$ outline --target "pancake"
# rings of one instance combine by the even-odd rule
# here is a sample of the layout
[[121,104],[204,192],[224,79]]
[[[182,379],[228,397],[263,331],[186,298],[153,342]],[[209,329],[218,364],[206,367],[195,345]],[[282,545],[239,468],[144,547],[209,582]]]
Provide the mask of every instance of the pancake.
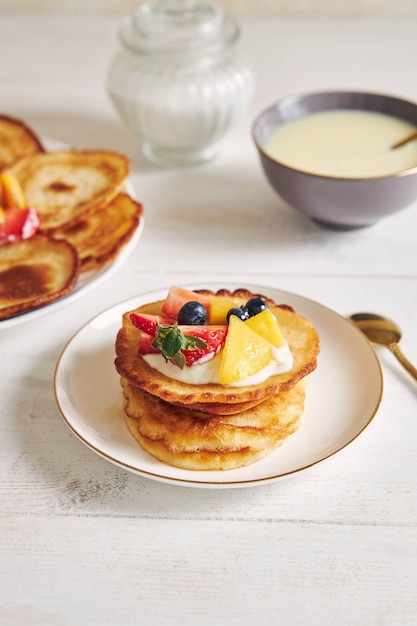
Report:
[[304,410],[305,396],[305,379],[289,390],[272,397],[255,407],[233,416],[211,416],[208,420],[206,414],[169,404],[131,385],[123,377],[121,381],[124,399],[125,420],[130,432],[143,449],[159,460],[170,465],[191,470],[228,470],[248,465],[268,455],[298,428]]
[[[307,319],[286,308],[281,307],[269,301],[270,308],[276,317],[281,331],[289,346],[294,360],[292,369],[286,373],[271,376],[264,382],[252,386],[232,387],[215,384],[193,385],[171,379],[151,367],[137,352],[140,332],[130,321],[130,312],[124,313],[122,327],[117,334],[115,367],[118,373],[132,385],[171,404],[200,411],[210,415],[231,415],[249,409],[266,400],[292,388],[303,378],[316,368],[319,349],[319,337],[314,325]],[[160,314],[163,301],[140,306],[135,312]],[[232,293],[234,298],[241,297],[242,304],[254,295],[244,289]],[[222,290],[218,294],[227,295],[228,291]]]
[[124,193],[120,193],[109,203],[92,210],[83,215],[71,224],[62,226],[52,232],[55,238],[68,240],[77,250],[80,261],[80,271],[83,272],[100,267],[114,260],[120,250],[132,237],[139,225],[143,215],[143,206]]
[[56,240],[44,235],[35,235],[34,237],[21,241],[6,243],[0,246],[0,320],[8,318],[43,306],[68,294],[74,288],[78,275],[79,269],[77,252],[71,244],[63,240]]
[[21,158],[26,156],[30,156],[34,154],[41,153],[45,151],[41,141],[34,131],[23,121],[3,114],[0,117],[0,171],[8,167]]
[[36,208],[41,220],[41,231],[50,232],[66,224],[67,226],[89,211],[112,201],[120,191],[130,172],[129,160],[122,155],[112,151],[74,150],[64,150],[38,154],[20,159],[7,170],[16,177],[22,188],[27,204]]

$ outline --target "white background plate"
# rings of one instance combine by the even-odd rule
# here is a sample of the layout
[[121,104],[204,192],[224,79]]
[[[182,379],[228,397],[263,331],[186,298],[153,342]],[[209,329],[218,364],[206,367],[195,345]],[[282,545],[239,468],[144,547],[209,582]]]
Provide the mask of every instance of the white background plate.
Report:
[[[144,217],[142,213],[139,225],[131,239],[122,248],[114,261],[102,267],[80,274],[76,284],[71,293],[42,307],[38,308],[4,320],[0,320],[0,330],[16,326],[38,318],[70,304],[97,287],[112,274],[123,265],[135,246],[143,230],[144,224]],[[48,139],[42,138],[42,143],[48,151],[68,148],[65,145],[52,139]],[[133,186],[129,178],[124,185],[125,191],[135,200],[135,194]]]
[[67,425],[91,449],[113,463],[137,474],[156,480],[190,486],[219,488],[242,487],[276,481],[306,469],[339,451],[355,439],[371,421],[380,404],[383,386],[381,369],[376,354],[364,336],[350,322],[331,310],[315,302],[288,292],[250,285],[210,284],[189,285],[189,287],[210,289],[247,287],[253,292],[261,293],[274,299],[277,304],[284,303],[293,306],[296,312],[309,318],[315,325],[320,336],[321,346],[317,369],[310,375],[305,412],[299,430],[267,457],[247,467],[234,470],[209,472],[183,470],[161,463],[143,451],[128,431],[123,419],[121,390],[118,375],[114,366],[114,344],[123,313],[143,304],[165,298],[168,289],[147,293],[116,305],[100,314],[80,329],[63,350],[56,367],[54,382],[56,401]]

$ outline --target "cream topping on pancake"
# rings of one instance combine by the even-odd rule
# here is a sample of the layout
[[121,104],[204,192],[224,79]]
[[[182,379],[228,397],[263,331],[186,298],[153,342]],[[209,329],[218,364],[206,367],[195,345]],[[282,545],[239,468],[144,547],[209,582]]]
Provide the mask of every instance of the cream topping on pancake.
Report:
[[[198,361],[189,367],[185,367],[182,370],[170,362],[166,363],[164,359],[158,354],[147,354],[142,356],[151,367],[170,378],[193,385],[197,385],[215,383],[219,384],[219,369],[222,356],[220,352],[208,361],[202,362]],[[270,376],[287,372],[291,370],[293,366],[293,356],[286,342],[285,345],[279,348],[273,347],[273,354],[274,358],[269,365],[261,369],[254,375],[236,382],[227,386],[236,387],[259,384],[265,381]]]

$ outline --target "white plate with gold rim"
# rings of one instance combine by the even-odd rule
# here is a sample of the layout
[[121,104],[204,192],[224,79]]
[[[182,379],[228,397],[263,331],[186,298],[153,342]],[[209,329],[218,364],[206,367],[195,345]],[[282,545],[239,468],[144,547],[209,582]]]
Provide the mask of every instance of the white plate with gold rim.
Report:
[[122,395],[118,375],[114,366],[116,333],[120,327],[123,313],[143,304],[165,298],[168,289],[149,292],[118,304],[104,311],[81,328],[66,345],[57,363],[54,379],[55,396],[58,407],[69,428],[86,446],[115,465],[149,479],[186,486],[204,488],[231,488],[253,486],[277,481],[307,469],[340,451],[353,441],[369,424],[377,411],[382,397],[383,383],[379,361],[373,349],[362,333],[343,317],[320,304],[292,293],[259,286],[204,283],[187,288],[232,289],[243,287],[272,298],[275,302],[289,304],[300,314],[310,318],[320,334],[321,349],[316,370],[310,375],[305,412],[299,430],[267,457],[247,467],[225,471],[193,471],[176,468],[160,462],[144,452],[129,432],[123,420]]

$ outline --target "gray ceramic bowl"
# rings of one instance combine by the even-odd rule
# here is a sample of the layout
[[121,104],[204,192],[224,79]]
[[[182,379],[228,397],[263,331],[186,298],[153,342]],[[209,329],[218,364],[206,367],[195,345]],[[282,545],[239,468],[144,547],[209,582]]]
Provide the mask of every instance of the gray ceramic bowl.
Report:
[[390,114],[417,125],[417,104],[396,97],[372,93],[338,91],[334,92],[311,93],[286,96],[262,112],[253,123],[252,135],[260,156],[262,166],[268,181],[283,200],[293,208],[319,223],[328,227],[338,229],[355,229],[372,225],[382,218],[401,210],[417,199],[417,166],[397,174],[371,178],[339,178],[308,173],[285,165],[269,156],[265,151],[265,145],[272,132],[279,126],[285,123],[319,111],[343,109],[357,109]]

